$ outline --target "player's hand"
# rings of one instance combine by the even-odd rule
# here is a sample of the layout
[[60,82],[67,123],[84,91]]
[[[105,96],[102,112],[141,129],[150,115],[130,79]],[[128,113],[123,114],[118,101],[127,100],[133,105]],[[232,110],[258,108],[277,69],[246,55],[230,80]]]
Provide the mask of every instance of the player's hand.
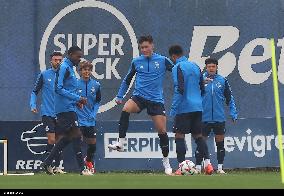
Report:
[[36,113],[34,114],[38,113],[38,110],[36,108],[34,108],[30,110],[32,111],[30,112]]
[[84,104],[77,102],[77,104],[76,104],[78,108],[83,109],[83,105]]
[[83,104],[81,105],[86,105],[87,103],[87,98],[83,97],[80,97],[80,99],[78,103]]
[[213,79],[205,77],[207,78],[204,79],[204,83],[207,84],[213,81]]
[[115,103],[119,105],[123,103],[122,99],[116,98],[115,102],[117,102]]

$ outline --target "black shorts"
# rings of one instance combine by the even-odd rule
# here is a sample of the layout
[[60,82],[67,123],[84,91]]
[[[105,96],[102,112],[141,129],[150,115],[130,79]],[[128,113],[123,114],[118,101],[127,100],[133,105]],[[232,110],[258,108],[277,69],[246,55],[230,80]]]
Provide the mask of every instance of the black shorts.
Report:
[[196,112],[193,112],[178,114],[175,116],[174,121],[173,132],[175,133],[190,134],[188,133],[195,134],[201,134],[202,132],[202,112],[200,111]]
[[56,122],[56,118],[55,117],[47,116],[43,115],[45,116],[42,116],[42,122],[46,132],[49,133],[55,133]]
[[87,138],[96,138],[96,128],[93,126],[88,127],[86,126],[81,126],[80,129],[82,133],[83,136]]
[[56,130],[56,133],[62,134],[71,130],[69,129],[71,128],[80,126],[78,125],[78,121],[77,114],[74,112],[64,112],[57,114]]
[[212,123],[204,122],[203,125],[202,132],[203,136],[204,136],[208,137],[211,131],[213,131],[215,135],[224,135],[226,131],[225,128],[225,122],[216,122]]
[[138,113],[139,113],[146,108],[147,110],[147,114],[151,116],[161,115],[165,116],[165,111],[164,104],[162,103],[151,101],[145,99],[139,96],[132,96],[131,99],[136,103],[140,110]]

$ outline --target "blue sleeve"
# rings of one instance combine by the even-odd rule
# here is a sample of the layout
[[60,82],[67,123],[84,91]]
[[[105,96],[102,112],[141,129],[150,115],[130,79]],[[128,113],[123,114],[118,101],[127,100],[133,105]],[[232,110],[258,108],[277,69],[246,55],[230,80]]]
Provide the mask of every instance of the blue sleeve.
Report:
[[173,69],[174,65],[170,59],[166,58],[165,57],[165,62],[166,70],[172,72],[172,67]]
[[31,110],[36,108],[37,95],[42,88],[43,84],[43,76],[41,72],[40,74],[39,74],[37,79],[33,90],[31,94],[30,101],[30,106]]
[[96,94],[95,102],[93,112],[93,117],[96,118],[96,115],[99,109],[101,100],[101,93],[100,84],[97,89]]
[[227,79],[225,79],[225,87],[224,94],[227,106],[228,104],[230,108],[230,115],[232,119],[236,120],[238,117],[237,109],[236,106],[233,95],[232,94],[231,88]]
[[205,90],[204,79],[203,75],[200,69],[200,79],[199,83],[201,92],[201,96],[203,96],[205,94]]
[[182,97],[184,93],[184,76],[182,71],[179,65],[178,64],[177,68],[173,68],[172,70],[172,74],[174,83],[174,91],[173,100],[170,113],[170,116],[175,116],[177,111],[177,108],[182,100]]
[[134,62],[132,62],[131,67],[130,67],[126,76],[122,82],[121,86],[120,87],[118,92],[117,97],[119,100],[122,100],[130,84],[132,79],[136,72],[135,66]]
[[80,96],[75,93],[73,93],[63,87],[64,79],[70,75],[70,73],[67,69],[66,67],[62,66],[62,68],[61,66],[56,74],[55,85],[55,91],[56,93],[68,98],[75,101],[79,101],[80,100]]

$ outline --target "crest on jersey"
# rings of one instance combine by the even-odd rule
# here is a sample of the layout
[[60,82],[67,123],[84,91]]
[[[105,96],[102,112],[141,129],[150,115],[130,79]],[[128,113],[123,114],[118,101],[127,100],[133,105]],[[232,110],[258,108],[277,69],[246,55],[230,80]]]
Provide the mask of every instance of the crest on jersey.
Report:
[[155,69],[159,69],[160,67],[159,63],[158,62],[154,62],[155,66]]

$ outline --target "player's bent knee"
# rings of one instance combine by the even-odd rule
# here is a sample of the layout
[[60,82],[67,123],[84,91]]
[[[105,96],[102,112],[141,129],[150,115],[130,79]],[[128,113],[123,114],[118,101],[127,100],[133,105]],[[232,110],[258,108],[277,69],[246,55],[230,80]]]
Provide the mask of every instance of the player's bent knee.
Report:
[[65,136],[62,134],[56,134],[55,138],[55,142],[57,143]]
[[165,129],[161,129],[159,130],[158,128],[158,134],[166,134],[167,133]]
[[53,133],[47,133],[48,144],[55,144],[55,134]]
[[70,133],[71,138],[77,138],[82,136],[82,133],[78,127],[73,127]]
[[130,99],[130,100],[127,101],[124,106],[122,111],[124,111],[130,113],[137,113],[141,110],[140,109],[134,101]]
[[177,138],[184,139],[185,138],[185,134],[177,132],[176,132],[175,136],[176,140]]
[[215,140],[216,142],[220,142],[224,141],[224,135],[215,135]]
[[55,144],[55,138],[48,138],[48,144]]
[[199,138],[203,138],[204,139],[202,135],[203,134],[192,134],[192,137],[196,140]]
[[96,138],[85,138],[87,144],[96,144]]

